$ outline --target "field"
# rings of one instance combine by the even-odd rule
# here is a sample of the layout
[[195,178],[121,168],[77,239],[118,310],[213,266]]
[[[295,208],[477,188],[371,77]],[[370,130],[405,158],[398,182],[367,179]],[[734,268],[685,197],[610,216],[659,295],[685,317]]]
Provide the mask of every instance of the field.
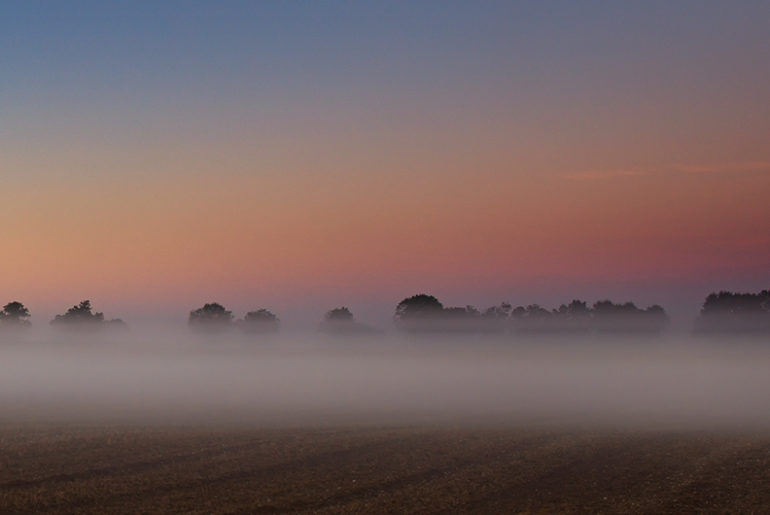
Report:
[[168,426],[163,427],[6,424],[0,427],[0,512],[150,513],[155,512],[230,513],[393,513],[415,512],[540,513],[565,512],[647,513],[713,512],[770,513],[770,436],[746,433],[568,430],[430,426],[260,429]]

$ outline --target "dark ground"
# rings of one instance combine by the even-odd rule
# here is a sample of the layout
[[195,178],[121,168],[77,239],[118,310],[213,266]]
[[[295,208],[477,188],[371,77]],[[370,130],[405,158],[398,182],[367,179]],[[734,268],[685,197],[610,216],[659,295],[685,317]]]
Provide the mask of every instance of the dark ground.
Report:
[[428,513],[432,512],[523,513],[581,512],[602,513],[770,513],[770,435],[722,434],[699,432],[616,432],[465,428],[221,429],[43,426],[0,425],[0,513],[64,512],[107,513],[191,512],[196,513]]

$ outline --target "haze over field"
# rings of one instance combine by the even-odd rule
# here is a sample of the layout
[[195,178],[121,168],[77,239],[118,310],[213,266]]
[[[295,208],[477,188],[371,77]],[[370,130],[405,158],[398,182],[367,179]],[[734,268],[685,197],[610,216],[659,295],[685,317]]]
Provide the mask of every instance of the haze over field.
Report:
[[169,331],[127,335],[81,341],[64,337],[26,341],[6,340],[0,350],[0,422],[60,421],[85,423],[184,424],[274,426],[361,424],[425,424],[480,425],[495,424],[527,426],[659,429],[770,429],[770,378],[765,371],[770,352],[766,345],[738,340],[705,342],[682,338],[627,337],[600,340],[558,339],[547,337],[513,340],[501,337],[380,335],[339,337],[297,332],[271,336],[258,343],[244,337],[207,337]]

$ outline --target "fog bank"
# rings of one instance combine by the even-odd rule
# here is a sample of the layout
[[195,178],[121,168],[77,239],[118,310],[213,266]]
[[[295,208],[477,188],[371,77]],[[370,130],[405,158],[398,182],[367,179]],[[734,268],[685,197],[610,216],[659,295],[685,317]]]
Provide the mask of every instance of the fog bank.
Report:
[[770,348],[751,341],[696,340],[683,337],[587,340],[507,337],[371,335],[344,336],[303,333],[272,335],[257,339],[160,333],[120,334],[108,340],[98,336],[36,339],[5,338],[0,349],[0,423],[33,421],[159,424],[241,424],[266,426],[348,424],[540,424],[643,428],[770,429],[770,377],[767,373]]

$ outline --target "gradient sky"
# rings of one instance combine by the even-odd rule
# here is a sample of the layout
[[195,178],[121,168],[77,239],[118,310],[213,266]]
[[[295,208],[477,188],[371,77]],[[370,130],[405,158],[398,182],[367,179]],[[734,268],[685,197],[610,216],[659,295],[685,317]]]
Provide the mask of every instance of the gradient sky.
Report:
[[85,297],[108,315],[133,320],[182,317],[206,301],[218,300],[237,312],[269,306],[286,320],[319,319],[326,309],[347,304],[364,319],[386,321],[399,299],[425,290],[449,304],[541,303],[549,307],[575,297],[662,304],[676,314],[694,316],[707,292],[720,289],[763,289],[770,284],[770,2],[326,2],[46,2],[5,0],[0,5],[0,216],[2,220],[0,300],[22,300],[40,323]]

